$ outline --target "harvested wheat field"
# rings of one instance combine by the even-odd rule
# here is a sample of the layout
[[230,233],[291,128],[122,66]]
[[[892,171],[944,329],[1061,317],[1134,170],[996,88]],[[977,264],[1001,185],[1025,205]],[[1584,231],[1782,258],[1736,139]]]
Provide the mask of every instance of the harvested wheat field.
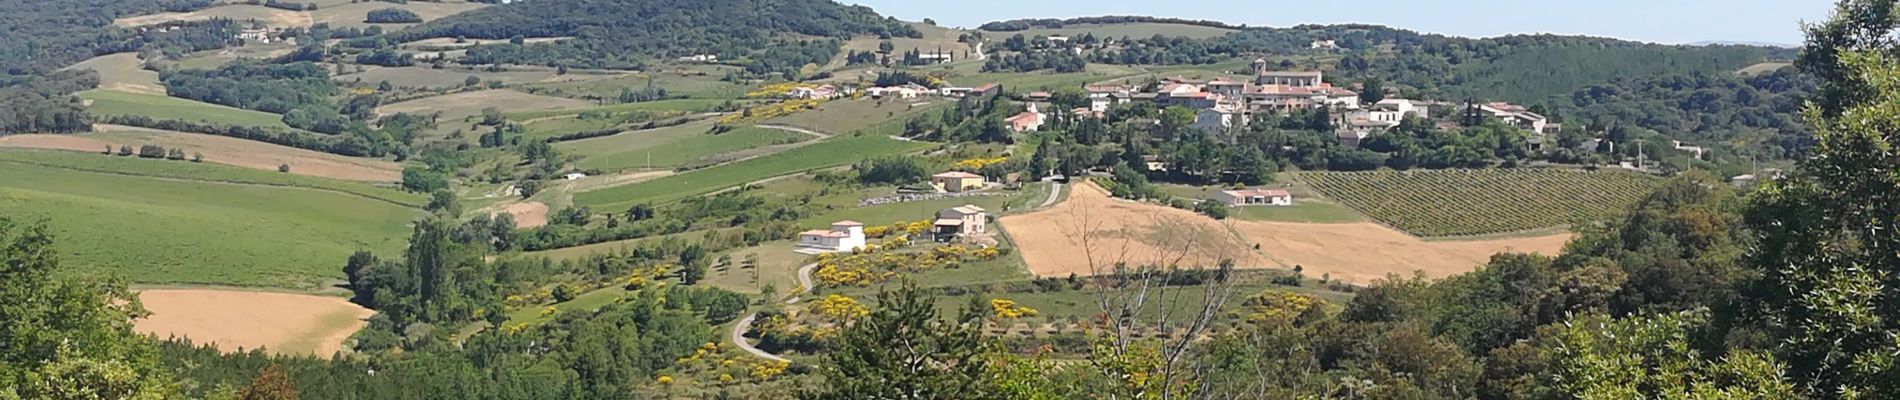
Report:
[[214,343],[222,351],[236,351],[263,348],[278,354],[306,354],[328,357],[340,350],[344,341],[362,327],[374,312],[337,297],[265,292],[203,289],[165,289],[140,291],[140,302],[153,314],[135,322],[137,332],[164,337],[182,337],[201,344]]
[[1302,267],[1305,275],[1311,277],[1329,276],[1334,279],[1364,284],[1394,273],[1409,277],[1418,271],[1430,278],[1441,278],[1470,271],[1483,264],[1494,254],[1502,252],[1520,252],[1556,255],[1572,235],[1567,233],[1533,237],[1470,241],[1426,241],[1374,223],[1321,224],[1239,221],[1234,225],[1247,239],[1259,244],[1261,251],[1283,268]]
[[188,154],[203,154],[206,162],[263,170],[276,171],[280,165],[290,164],[292,174],[356,181],[379,182],[395,182],[400,180],[401,168],[399,164],[385,160],[351,157],[300,149],[254,141],[220,136],[176,132],[104,124],[94,127],[97,132],[73,135],[50,135],[34,134],[0,137],[0,147],[11,147],[101,152],[108,146],[125,146],[156,145],[168,148],[181,148]]
[[513,202],[496,205],[485,210],[489,215],[508,214],[513,218],[518,229],[538,228],[547,225],[549,207],[539,202],[527,202]]
[[1031,271],[1039,276],[1091,275],[1099,268],[1104,274],[1117,262],[1136,264],[1212,265],[1222,259],[1233,259],[1238,266],[1255,268],[1277,266],[1251,250],[1250,245],[1238,239],[1222,223],[1189,211],[1151,204],[1131,202],[1114,199],[1098,186],[1090,183],[1075,185],[1073,193],[1064,202],[1045,210],[1003,217],[999,221],[1016,243]]

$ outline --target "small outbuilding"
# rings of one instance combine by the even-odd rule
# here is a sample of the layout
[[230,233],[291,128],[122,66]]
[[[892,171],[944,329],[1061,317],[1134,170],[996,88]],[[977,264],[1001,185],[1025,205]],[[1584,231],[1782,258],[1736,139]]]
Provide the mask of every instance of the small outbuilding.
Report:
[[866,245],[867,241],[863,231],[864,224],[849,220],[834,222],[828,230],[812,230],[799,233],[799,246],[802,251],[829,252],[847,252]]
[[1257,189],[1231,190],[1223,191],[1216,194],[1215,199],[1226,203],[1232,206],[1253,206],[1257,205],[1276,206],[1293,206],[1293,197],[1287,190],[1271,189]]
[[940,191],[945,192],[956,193],[974,190],[983,188],[985,184],[985,178],[981,175],[959,171],[951,171],[933,175],[931,179],[933,185]]

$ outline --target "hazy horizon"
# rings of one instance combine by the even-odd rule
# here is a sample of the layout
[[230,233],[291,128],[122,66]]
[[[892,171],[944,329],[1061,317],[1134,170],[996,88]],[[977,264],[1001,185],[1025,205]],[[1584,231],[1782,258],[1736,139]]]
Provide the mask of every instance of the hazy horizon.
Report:
[[[1359,23],[1383,25],[1429,33],[1471,37],[1491,37],[1515,34],[1558,34],[1600,36],[1659,43],[1738,42],[1790,45],[1803,43],[1799,23],[1823,20],[1833,8],[1832,2],[1821,0],[1707,0],[1657,1],[1607,0],[1592,2],[1543,2],[1531,3],[1496,0],[1476,0],[1455,5],[1387,0],[1364,0],[1345,7],[1325,2],[1269,2],[1254,0],[1123,1],[1047,0],[1028,2],[977,0],[954,2],[920,2],[901,0],[840,0],[846,3],[870,6],[883,14],[915,22],[929,17],[941,25],[973,28],[986,22],[1026,18],[1063,18],[1110,15],[1140,15],[1215,20],[1236,24],[1283,27],[1309,23],[1326,24]],[[1468,12],[1472,10],[1515,10],[1511,12]]]

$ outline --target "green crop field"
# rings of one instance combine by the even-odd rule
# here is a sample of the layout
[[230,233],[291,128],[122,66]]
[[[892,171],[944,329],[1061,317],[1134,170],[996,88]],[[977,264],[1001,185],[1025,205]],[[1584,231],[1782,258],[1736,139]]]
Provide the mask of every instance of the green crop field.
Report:
[[701,65],[683,67],[685,71],[648,74],[631,74],[610,78],[584,82],[539,83],[522,86],[519,90],[564,97],[585,97],[614,98],[624,90],[642,90],[647,89],[650,77],[652,88],[666,90],[669,96],[683,96],[693,99],[735,99],[743,97],[751,89],[750,85],[727,82],[720,79],[727,74],[738,69],[732,67]]
[[523,121],[549,117],[578,115],[585,112],[595,112],[614,113],[634,111],[652,111],[656,112],[671,111],[690,113],[710,109],[727,101],[725,100],[703,99],[677,99],[671,100],[614,104],[601,106],[574,107],[552,110],[513,112],[505,114],[510,120]]
[[[561,147],[563,151],[584,156],[577,165],[584,169],[610,171],[637,168],[672,168],[687,165],[712,163],[710,159],[725,154],[775,145],[791,144],[813,139],[811,135],[777,129],[756,127],[741,127],[724,133],[712,134],[701,131],[694,133],[691,128],[697,126],[704,130],[704,125],[694,124],[679,127],[692,134],[675,140],[651,140],[667,135],[677,135],[678,131],[631,133],[595,139],[563,143]],[[627,135],[631,139],[616,139]]]
[[837,137],[813,144],[765,156],[628,185],[575,194],[574,202],[598,209],[623,209],[633,204],[670,201],[683,197],[707,193],[789,173],[851,164],[872,156],[904,153],[934,145],[933,143],[898,141],[887,136],[863,136]]
[[0,164],[31,165],[89,172],[184,180],[307,188],[329,191],[413,207],[420,207],[427,202],[426,196],[402,191],[391,187],[376,186],[368,184],[214,164],[145,159],[84,153],[44,150],[6,149],[0,151]]
[[[294,187],[172,179],[84,171],[33,164],[4,162],[0,166],[0,214],[26,222],[44,221],[58,238],[57,247],[64,259],[82,273],[111,273],[145,284],[198,284],[313,289],[341,277],[340,263],[356,250],[366,249],[393,255],[401,249],[411,220],[422,215],[415,209],[334,191]],[[98,158],[153,167],[188,162]],[[203,166],[225,170],[213,175],[223,177],[242,176],[253,171],[234,167]]]
[[871,99],[867,97],[862,99],[829,101],[820,104],[818,109],[802,111],[788,115],[767,120],[761,123],[784,125],[807,129],[829,134],[844,134],[872,127],[883,122],[898,121],[900,125],[911,116],[938,109],[955,102],[929,98],[913,101]]
[[194,121],[203,121],[218,124],[286,128],[279,115],[165,96],[102,90],[91,90],[78,93],[80,98],[91,101],[90,113],[101,115],[132,115],[163,119]]
[[1325,195],[1357,210],[1374,220],[1418,236],[1457,236],[1503,233],[1553,227],[1612,217],[1638,200],[1662,181],[1658,178],[1637,173],[1608,171],[1598,172],[1552,169],[1519,169],[1380,171],[1358,172],[1304,172],[1298,176]]

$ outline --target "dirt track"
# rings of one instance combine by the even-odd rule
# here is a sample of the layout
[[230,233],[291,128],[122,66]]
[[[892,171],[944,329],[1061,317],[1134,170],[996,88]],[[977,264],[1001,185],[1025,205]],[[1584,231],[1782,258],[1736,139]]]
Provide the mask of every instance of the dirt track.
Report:
[[[1114,200],[1095,184],[1074,184],[1068,200],[1038,212],[1003,217],[1000,222],[1015,240],[1031,271],[1039,276],[1088,275],[1117,261],[1142,262],[1183,257],[1181,265],[1207,264],[1224,257],[1234,259],[1238,267],[1289,269],[1298,264],[1310,278],[1326,275],[1349,282],[1367,283],[1393,273],[1409,275],[1419,270],[1433,279],[1471,271],[1497,252],[1535,252],[1555,255],[1571,236],[1567,234],[1497,240],[1428,242],[1372,223],[1313,224],[1237,221],[1218,222],[1191,212],[1158,205]],[[1096,232],[1085,246],[1080,232]],[[1236,231],[1247,240],[1234,237]]]
[[153,315],[135,322],[137,332],[162,337],[187,337],[197,344],[214,343],[222,351],[236,351],[264,347],[277,354],[307,354],[328,357],[336,353],[346,339],[366,324],[365,320],[375,312],[350,303],[344,298],[268,292],[202,289],[164,289],[140,291],[140,301]]

